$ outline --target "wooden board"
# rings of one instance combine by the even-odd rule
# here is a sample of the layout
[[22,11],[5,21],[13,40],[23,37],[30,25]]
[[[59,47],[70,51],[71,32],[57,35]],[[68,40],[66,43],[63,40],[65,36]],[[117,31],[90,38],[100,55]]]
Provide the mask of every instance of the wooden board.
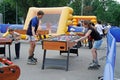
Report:
[[0,45],[3,44],[1,45],[6,44],[11,44],[12,42],[12,40],[10,39],[4,38],[0,38]]
[[43,41],[43,45],[42,43],[43,47],[41,48],[45,49],[50,50],[67,50],[67,43],[65,42],[52,41]]
[[[47,30],[38,30],[37,33],[42,35],[49,34],[49,31]],[[28,30],[15,30],[15,32],[17,32],[21,34],[26,34],[26,31]]]

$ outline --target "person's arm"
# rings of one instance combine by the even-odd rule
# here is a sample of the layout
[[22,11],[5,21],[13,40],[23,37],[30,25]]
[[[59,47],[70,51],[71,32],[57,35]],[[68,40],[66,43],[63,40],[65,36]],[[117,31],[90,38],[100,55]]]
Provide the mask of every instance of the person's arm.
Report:
[[37,33],[35,33],[34,29],[35,31],[35,27],[32,27],[32,34],[34,37],[36,41],[38,41],[38,37]]
[[81,41],[87,38],[88,38],[88,37],[92,31],[90,30],[88,30],[86,34],[84,34],[86,35],[74,41],[76,42]]
[[2,35],[3,38],[6,38],[9,34],[8,30],[7,32]]
[[20,40],[20,38],[21,38],[19,33],[15,32],[14,33],[16,36],[15,40]]
[[41,27],[41,20],[39,20],[38,30],[39,30],[43,29]]
[[35,38],[36,36],[35,31],[35,27],[32,26],[32,34]]

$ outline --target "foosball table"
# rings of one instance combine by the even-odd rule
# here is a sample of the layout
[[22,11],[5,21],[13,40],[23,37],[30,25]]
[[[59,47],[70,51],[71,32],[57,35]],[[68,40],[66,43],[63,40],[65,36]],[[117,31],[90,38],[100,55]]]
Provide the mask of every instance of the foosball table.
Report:
[[[68,71],[69,61],[69,56],[70,52],[72,52],[73,47],[77,44],[73,41],[81,37],[74,35],[58,35],[60,36],[53,37],[46,39],[45,38],[42,42],[42,49],[44,49],[43,60],[42,69],[44,69],[45,65],[51,65],[60,66],[64,66],[66,70],[67,71]],[[61,54],[63,52],[67,52],[67,59],[56,59],[46,58],[46,51],[49,50],[59,50]],[[76,50],[78,50],[77,48]],[[77,53],[78,55],[78,52]]]
[[4,58],[0,58],[0,80],[18,80],[19,76],[20,76],[20,68],[12,62]]

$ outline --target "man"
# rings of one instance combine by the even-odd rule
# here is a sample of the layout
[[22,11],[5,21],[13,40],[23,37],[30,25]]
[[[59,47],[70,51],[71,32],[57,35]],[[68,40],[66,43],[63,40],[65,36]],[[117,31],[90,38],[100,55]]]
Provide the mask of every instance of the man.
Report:
[[97,25],[96,23],[95,28],[103,38],[104,35],[103,32],[104,29],[102,25],[101,21],[97,21]]
[[34,64],[32,65],[36,64],[37,60],[38,59],[34,58],[34,51],[36,46],[36,42],[37,38],[36,39],[37,35],[36,32],[38,28],[42,28],[40,27],[41,21],[42,16],[43,18],[44,12],[40,10],[40,11],[37,12],[37,16],[33,17],[29,23],[27,31],[28,39],[30,41],[29,44],[30,42],[29,55],[27,64]]

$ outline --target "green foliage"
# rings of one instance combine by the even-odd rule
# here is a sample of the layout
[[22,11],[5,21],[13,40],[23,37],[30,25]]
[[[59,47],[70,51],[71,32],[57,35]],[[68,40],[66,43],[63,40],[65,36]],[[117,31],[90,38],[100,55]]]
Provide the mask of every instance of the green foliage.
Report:
[[[17,10],[17,16],[19,17],[23,17],[24,21],[26,18],[26,17],[29,7],[60,7],[67,6],[72,7],[74,11],[73,15],[81,15],[82,12],[80,11],[83,11],[83,15],[93,15],[97,16],[98,19],[101,20],[106,23],[106,22],[113,23],[111,24],[119,26],[120,24],[120,4],[119,4],[116,2],[112,0],[83,0],[83,9],[81,9],[82,7],[82,0],[1,0],[4,2],[0,2],[0,14],[1,12],[4,16],[5,18],[5,23],[15,23],[16,13],[16,8]],[[4,4],[5,6],[5,11],[4,8]]]
[[39,7],[59,7],[66,6],[66,4],[70,1],[68,0],[41,0],[41,5],[40,3],[41,6]]
[[72,7],[74,11],[74,15],[80,15],[81,13],[81,1],[80,0],[76,0],[71,3],[73,4],[70,4],[70,7]]
[[6,23],[13,23],[11,24],[15,23],[16,16],[15,15],[15,9],[11,7],[11,5],[6,1],[4,1],[4,2],[0,4],[0,13],[4,14],[3,15],[3,19],[4,23],[8,24]]
[[118,5],[115,1],[111,0],[107,0],[103,2],[102,0],[102,2],[98,0],[94,0],[94,2],[92,6],[93,8],[93,13],[96,17],[97,15],[97,18],[105,23],[111,23],[113,25],[120,26],[119,19],[120,21],[120,13],[119,15],[120,11],[120,7],[119,9],[120,5],[119,3]]

